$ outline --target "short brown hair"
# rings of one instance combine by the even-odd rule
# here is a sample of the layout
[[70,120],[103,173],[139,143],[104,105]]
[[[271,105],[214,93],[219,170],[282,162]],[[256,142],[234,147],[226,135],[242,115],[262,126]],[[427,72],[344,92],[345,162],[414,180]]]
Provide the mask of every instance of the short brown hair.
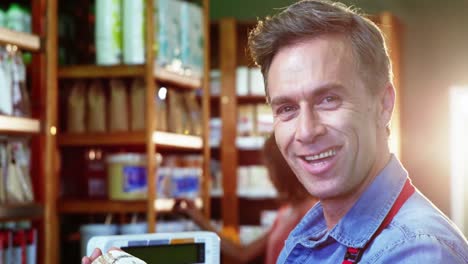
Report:
[[266,139],[263,149],[263,155],[265,164],[268,169],[269,176],[278,193],[280,200],[284,202],[300,202],[312,197],[299,180],[295,174],[291,169],[284,158],[277,146],[274,134]]
[[280,49],[293,44],[325,34],[342,34],[350,40],[353,48],[353,55],[357,60],[357,66],[363,81],[370,87],[377,86],[369,89],[373,92],[388,82],[392,82],[392,75],[391,64],[383,36],[380,30],[373,22],[349,8],[340,3],[331,2],[322,0],[304,0],[293,4],[278,14],[258,22],[257,26],[250,32],[248,42],[251,55],[256,64],[260,67],[264,77],[265,87],[268,96],[267,77],[270,66],[275,55]]

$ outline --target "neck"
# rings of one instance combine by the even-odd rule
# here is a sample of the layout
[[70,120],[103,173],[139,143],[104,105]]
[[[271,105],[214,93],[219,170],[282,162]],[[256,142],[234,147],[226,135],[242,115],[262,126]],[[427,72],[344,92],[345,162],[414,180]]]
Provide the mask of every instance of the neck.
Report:
[[334,197],[329,199],[325,199],[321,200],[321,204],[323,209],[324,215],[328,230],[331,230],[346,214],[352,207],[362,194],[369,186],[386,165],[390,158],[390,153],[387,154],[375,162],[364,181],[356,188],[352,190],[346,194],[338,197]]

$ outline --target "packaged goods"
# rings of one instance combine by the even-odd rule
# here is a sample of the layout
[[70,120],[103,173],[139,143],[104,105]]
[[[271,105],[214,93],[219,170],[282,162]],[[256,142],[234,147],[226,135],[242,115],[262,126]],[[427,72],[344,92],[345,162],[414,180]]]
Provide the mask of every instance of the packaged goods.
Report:
[[155,22],[157,23],[158,35],[156,39],[158,40],[157,64],[170,69],[176,72],[180,72],[183,70],[180,56],[181,56],[181,28],[180,13],[181,1],[175,0],[155,0],[155,6],[157,6],[157,13]]
[[203,70],[203,48],[204,44],[203,31],[203,18],[202,9],[195,4],[188,2],[181,2],[181,10],[180,14],[181,20],[181,60],[186,74],[198,77],[201,77]]
[[156,129],[159,131],[168,131],[168,120],[167,122],[168,116],[167,118],[168,114],[166,99],[167,91],[167,89],[163,87],[161,88],[160,88],[158,92],[158,96],[155,97],[155,107],[156,125]]
[[136,79],[132,82],[130,94],[131,100],[131,131],[143,131],[145,128],[145,119],[146,115],[145,110],[146,106],[145,97],[145,93],[146,87],[143,79]]
[[96,63],[99,65],[112,65],[119,64],[122,59],[122,37],[121,0],[96,0],[96,19],[95,30],[96,52]]
[[128,101],[127,88],[122,80],[116,79],[112,79],[110,82],[110,102],[109,115],[110,117],[109,130],[113,132],[120,131],[129,131],[128,109],[129,109],[128,105]]
[[15,3],[11,4],[6,13],[6,27],[12,30],[22,32],[26,32],[25,18],[26,14],[25,10],[18,4]]
[[202,131],[202,115],[199,103],[198,102],[195,93],[185,93],[183,96],[185,103],[186,109],[188,113],[188,120],[187,120],[189,124],[189,133],[193,135],[201,135]]
[[145,199],[147,192],[147,182],[146,159],[146,155],[134,153],[123,153],[121,154],[117,154],[109,155],[107,159],[108,169],[108,182],[109,198],[116,200],[132,200]]
[[26,88],[26,69],[20,52],[15,52],[12,56],[11,72],[12,76],[12,95],[13,111],[13,115],[18,116],[27,117],[31,116],[31,108],[30,104],[29,95]]
[[7,115],[12,115],[13,111],[12,90],[12,86],[11,63],[12,65],[11,59],[8,53],[4,48],[0,47],[0,114]]
[[85,115],[86,93],[86,83],[83,81],[77,81],[72,85],[68,99],[67,124],[67,128],[68,132],[75,133],[81,133],[85,132]]
[[95,79],[90,85],[88,90],[87,97],[87,130],[90,132],[106,132],[106,120],[107,120],[106,116],[107,111],[106,110],[106,96],[101,81]]
[[123,62],[126,64],[141,64],[145,62],[145,58],[144,19],[144,10],[145,0],[123,0]]
[[6,17],[5,10],[4,12],[1,8],[0,11],[0,27],[6,27]]

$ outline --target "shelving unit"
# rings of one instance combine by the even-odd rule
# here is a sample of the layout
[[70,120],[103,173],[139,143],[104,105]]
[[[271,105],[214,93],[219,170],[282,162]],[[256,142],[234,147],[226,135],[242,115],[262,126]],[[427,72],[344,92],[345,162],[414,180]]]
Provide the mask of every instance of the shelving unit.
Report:
[[[147,182],[156,182],[156,174],[157,166],[155,157],[156,151],[167,153],[200,153],[203,157],[203,173],[201,185],[201,197],[195,201],[207,216],[210,210],[210,171],[209,124],[210,107],[209,88],[209,71],[210,67],[209,52],[209,0],[204,0],[197,2],[202,4],[204,21],[204,62],[203,77],[199,78],[173,73],[156,65],[152,49],[146,49],[145,58],[146,63],[139,65],[118,65],[114,66],[82,65],[71,65],[57,68],[56,84],[60,81],[68,81],[76,79],[117,78],[132,78],[139,77],[144,79],[146,87],[145,92],[145,131],[131,132],[85,133],[81,134],[66,132],[56,124],[59,119],[58,96],[65,88],[54,87],[54,97],[52,102],[55,108],[53,113],[57,135],[56,139],[57,149],[56,155],[60,156],[62,152],[82,149],[90,147],[109,148],[132,148],[143,149],[148,161],[146,166],[147,176]],[[59,219],[63,216],[70,215],[117,214],[136,213],[145,214],[149,232],[155,232],[155,225],[158,213],[170,210],[175,202],[175,199],[165,199],[157,198],[155,184],[148,184],[147,196],[146,200],[130,201],[94,200],[89,199],[59,198],[58,193],[59,180],[61,176],[59,171],[54,171],[54,178],[51,183],[54,193],[56,210],[54,218]],[[156,120],[154,95],[157,88],[162,86],[183,91],[193,91],[201,89],[204,96],[200,97],[202,116],[202,136],[197,136],[160,131],[156,131]],[[154,47],[153,1],[145,1],[145,47]],[[58,238],[60,225],[58,222],[52,231]],[[54,242],[56,247],[55,251],[61,252],[57,238]],[[57,41],[57,33],[56,28],[51,37]],[[47,263],[58,263],[59,257],[55,256],[54,260]],[[54,20],[57,21],[57,11],[55,7]]]
[[34,134],[40,132],[40,120],[36,119],[28,118],[16,117],[0,115],[0,134]]
[[[82,78],[80,79],[123,77],[145,77],[145,65],[128,65],[108,66],[86,65],[80,65],[78,66],[66,66],[59,69],[58,76],[63,79],[71,79]],[[202,80],[199,78],[177,74],[169,71],[160,67],[155,67],[153,75],[157,82],[173,84],[178,87],[188,89],[199,89],[202,84]]]
[[[222,19],[216,24],[212,24],[212,37],[219,39],[219,47],[214,47],[212,57],[218,60],[221,73],[221,95],[212,99],[219,101],[222,124],[222,137],[220,148],[221,169],[223,177],[223,194],[215,204],[221,206],[221,219],[225,225],[237,231],[242,220],[252,221],[251,217],[247,217],[248,213],[255,214],[260,210],[259,203],[238,195],[237,188],[237,168],[247,160],[251,160],[255,156],[260,157],[260,153],[247,153],[236,146],[237,116],[238,106],[242,104],[257,104],[267,102],[264,96],[236,96],[236,69],[239,65],[250,66],[254,65],[246,53],[248,31],[255,26],[255,22],[244,22],[229,18]],[[400,77],[400,34],[401,28],[396,18],[390,12],[384,12],[370,18],[382,28],[390,54],[394,75],[394,84],[397,92],[396,105],[391,125],[393,138],[400,138],[400,105],[398,96],[401,90]],[[263,202],[269,207],[274,206],[273,200],[264,198]],[[399,149],[399,140],[394,143],[393,149],[398,155]],[[248,206],[252,202],[257,206]]]
[[37,203],[22,203],[18,204],[10,204],[0,205],[0,219],[3,221],[32,220],[42,219],[44,216],[44,205]]
[[40,37],[37,35],[20,32],[12,31],[12,30],[0,27],[0,44],[11,45],[16,45],[19,49],[24,50],[33,51],[37,51],[41,48],[40,43]]
[[[63,133],[58,136],[58,142],[59,146],[104,146],[127,145],[143,145],[146,141],[146,134],[143,132],[116,132],[114,133],[91,133],[75,134]],[[152,140],[154,144],[158,147],[186,150],[202,150],[203,146],[203,141],[201,137],[197,136],[179,134],[157,131],[153,133]]]
[[0,115],[0,136],[25,137],[31,138],[32,160],[31,174],[35,192],[35,202],[25,203],[12,203],[0,205],[0,222],[24,220],[33,220],[38,229],[38,238],[37,249],[38,263],[52,263],[56,252],[54,244],[55,236],[51,228],[57,224],[54,218],[55,212],[55,206],[50,183],[52,182],[52,151],[54,146],[53,123],[51,113],[52,109],[49,104],[53,98],[54,81],[56,81],[55,70],[56,68],[54,64],[56,51],[53,40],[49,37],[54,34],[53,28],[56,23],[53,18],[55,0],[39,0],[37,1],[30,1],[32,13],[32,29],[34,34],[19,32],[0,27],[0,45],[6,45],[8,49],[32,52],[32,68],[37,70],[30,72],[28,86],[31,92],[31,101],[33,118],[15,117]]

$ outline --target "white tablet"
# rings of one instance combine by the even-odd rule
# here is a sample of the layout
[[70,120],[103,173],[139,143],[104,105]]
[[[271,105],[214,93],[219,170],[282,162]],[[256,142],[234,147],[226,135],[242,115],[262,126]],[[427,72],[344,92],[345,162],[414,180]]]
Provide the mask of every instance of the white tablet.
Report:
[[198,231],[196,232],[158,233],[130,235],[98,236],[92,237],[87,244],[87,255],[89,256],[95,248],[100,248],[103,252],[107,252],[111,247],[116,247],[120,248],[126,252],[139,258],[150,264],[157,264],[161,263],[168,264],[187,264],[191,263],[212,264],[220,264],[220,238],[213,232]]

